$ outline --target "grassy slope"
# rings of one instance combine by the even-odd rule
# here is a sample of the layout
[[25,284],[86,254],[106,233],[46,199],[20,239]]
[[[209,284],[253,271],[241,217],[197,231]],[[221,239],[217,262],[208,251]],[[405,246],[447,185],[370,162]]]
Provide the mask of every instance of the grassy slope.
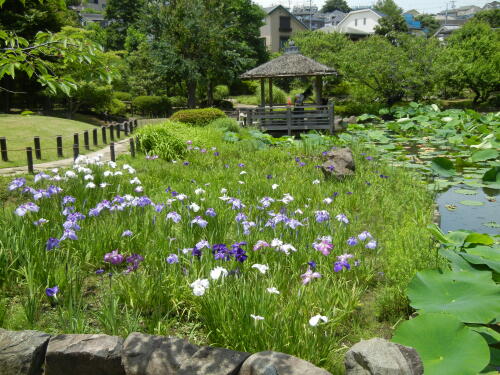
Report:
[[[73,135],[76,132],[80,133],[80,144],[83,145],[83,131],[87,130],[91,130],[96,127],[83,122],[54,117],[42,116],[32,116],[10,115],[0,114],[0,137],[5,137],[7,141],[8,150],[23,150],[21,151],[9,151],[9,162],[0,161],[0,168],[18,166],[26,164],[26,154],[24,150],[27,147],[34,147],[33,136],[40,136],[41,140],[42,160],[35,160],[35,163],[45,162],[57,159],[56,146],[56,141],[55,137],[58,135],[63,135],[63,152],[66,157],[71,157],[72,153]],[[55,148],[52,150],[43,151],[48,148]],[[83,154],[83,146],[81,151]]]
[[[221,154],[190,152],[186,157],[190,164],[149,161],[127,157],[121,159],[134,167],[147,195],[156,203],[167,203],[166,186],[189,195],[189,202],[198,202],[202,208],[199,214],[209,207],[215,208],[218,214],[204,230],[188,224],[194,215],[178,202],[158,215],[152,208],[137,208],[122,214],[105,212],[97,218],[88,218],[81,222],[78,241],[67,241],[57,250],[45,252],[45,241],[49,236],[60,237],[62,220],[59,209],[62,196],[39,201],[41,212],[20,219],[12,214],[18,203],[30,200],[15,193],[4,197],[5,209],[0,215],[0,222],[7,230],[0,232],[0,278],[3,282],[0,297],[8,299],[0,326],[11,329],[34,328],[50,332],[100,332],[123,335],[136,330],[153,334],[178,335],[199,343],[208,343],[251,352],[271,349],[296,355],[338,374],[342,373],[342,356],[348,346],[362,338],[391,335],[390,326],[408,315],[404,289],[416,270],[435,266],[426,228],[432,214],[432,200],[424,186],[406,172],[364,158],[360,151],[356,149],[357,175],[342,182],[325,181],[317,168],[319,149],[273,148],[257,151],[248,144],[225,144],[220,141],[221,135],[207,129],[198,130],[191,128],[178,133],[202,147],[216,146]],[[296,199],[286,207],[277,201],[269,209],[277,211],[282,207],[290,216],[297,207],[305,212],[297,217],[306,224],[297,233],[280,225],[275,229],[252,230],[252,235],[244,236],[234,219],[235,213],[219,198],[221,188],[227,188],[230,196],[241,198],[248,208],[243,211],[262,226],[269,216],[254,207],[263,196],[281,197],[288,192]],[[77,197],[76,210],[86,213],[101,200],[131,192],[130,175],[110,178],[111,186],[90,192],[82,187],[83,177],[62,185],[65,193]],[[214,261],[206,249],[200,261],[181,253],[179,249],[191,247],[201,239],[206,239],[212,244],[248,240],[248,260],[244,263]],[[139,253],[146,259],[135,274],[123,277],[118,274],[125,267],[115,267],[113,281],[95,276],[94,271],[103,266],[103,254],[117,248],[126,254]],[[207,278],[211,269],[221,265],[229,270],[240,269],[241,277],[229,277],[226,282],[212,282],[209,292],[202,297],[194,297],[188,285],[197,278]],[[269,241],[278,237],[295,246],[299,251],[288,256],[270,249],[252,252],[251,247],[260,239]],[[351,272],[334,273],[332,267],[337,255],[352,251],[363,263]],[[346,243],[347,238],[368,229],[380,243],[377,251],[365,249],[363,244],[351,248]],[[333,236],[336,247],[329,257],[311,249],[311,243],[324,234]],[[314,211],[324,209],[332,214],[344,213],[352,220],[348,226],[341,225],[333,218],[327,223],[315,223]],[[303,287],[300,277],[310,260],[316,261],[323,277]],[[43,293],[47,285],[61,288],[60,310],[51,306]],[[306,321],[315,314],[327,315],[331,320],[327,325],[311,328]],[[165,220],[166,211],[180,211],[183,222],[175,225]],[[29,323],[28,284],[34,288],[34,318]],[[179,252],[181,265],[166,265],[165,256]],[[264,276],[250,266],[255,263],[268,264],[271,270]],[[39,229],[28,224],[41,216],[51,221]],[[326,205],[321,200],[338,192],[334,204]],[[281,295],[271,295],[264,289],[272,286],[281,291]],[[253,322],[250,313],[266,316],[263,322]],[[134,232],[133,238],[122,238],[121,234],[127,228]],[[16,270],[33,270],[33,274],[22,277]],[[300,168],[294,160],[298,155],[307,165]],[[207,192],[198,196],[193,191],[199,186]],[[97,185],[103,179],[100,171],[95,173]],[[273,183],[280,185],[276,191],[270,187]],[[320,184],[311,184],[314,179],[322,180]]]

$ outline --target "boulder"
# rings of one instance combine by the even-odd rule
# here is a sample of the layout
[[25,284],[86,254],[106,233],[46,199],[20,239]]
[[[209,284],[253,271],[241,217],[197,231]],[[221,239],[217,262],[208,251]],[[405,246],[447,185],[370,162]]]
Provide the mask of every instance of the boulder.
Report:
[[379,338],[373,338],[373,339],[362,341],[356,344],[346,353],[345,358],[346,375],[423,375],[423,364],[415,349],[398,344]]
[[352,151],[348,148],[340,148],[327,152],[325,155],[327,159],[322,165],[322,170],[326,178],[333,177],[338,179],[342,179],[346,177],[354,174],[355,169],[355,165],[353,156]]
[[317,367],[306,361],[290,355],[278,352],[268,351],[253,354],[244,362],[239,372],[239,375],[331,375],[330,373],[323,369]]
[[185,340],[173,337],[157,336],[139,333],[132,333],[124,340],[122,355],[122,362],[126,375],[154,375],[177,374],[182,365],[188,363],[189,359],[199,350],[198,346],[191,344]]
[[5,375],[35,375],[42,374],[42,367],[50,335],[42,332],[34,331],[21,331],[17,332],[0,329],[0,374]]
[[353,124],[357,123],[357,117],[355,116],[351,116],[347,118],[343,118],[343,122],[349,124]]
[[237,375],[243,363],[251,354],[247,353],[239,352],[221,348],[211,347],[201,347],[188,361],[182,364],[178,372],[179,375]]
[[101,334],[69,334],[67,335],[59,335],[51,338],[48,346],[46,356],[45,375],[86,375],[90,374],[101,375],[126,375],[121,363],[121,354],[123,343],[123,338]]

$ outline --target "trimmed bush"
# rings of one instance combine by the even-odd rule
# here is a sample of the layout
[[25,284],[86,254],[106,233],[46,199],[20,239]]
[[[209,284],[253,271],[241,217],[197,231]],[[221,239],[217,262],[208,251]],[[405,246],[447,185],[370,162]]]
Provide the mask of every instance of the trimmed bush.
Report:
[[131,93],[120,91],[114,91],[113,94],[113,98],[118,99],[122,101],[132,101],[133,97]]
[[170,119],[173,121],[177,121],[195,126],[205,126],[214,120],[226,117],[223,111],[216,108],[205,108],[203,109],[196,109],[182,110],[175,113]]
[[225,99],[229,96],[229,90],[228,86],[224,85],[219,85],[215,87],[213,95],[214,100],[220,100],[218,101]]
[[86,111],[94,111],[98,113],[103,113],[107,111],[111,104],[112,100],[112,87],[108,85],[106,86],[98,86],[93,83],[86,83],[81,85],[76,92],[75,98],[80,104],[79,110]]
[[157,155],[161,158],[167,160],[172,160],[180,158],[186,153],[187,149],[186,143],[176,135],[177,132],[173,129],[169,127],[168,121],[167,123],[148,125],[139,129],[136,134],[138,151],[151,155]]
[[123,101],[116,98],[113,98],[109,106],[108,110],[109,114],[114,115],[120,116],[125,115],[127,108],[127,106]]
[[132,101],[132,105],[134,109],[134,111],[142,115],[149,116],[158,116],[163,115],[168,116],[171,112],[171,105],[170,101],[167,97],[159,96],[138,96]]

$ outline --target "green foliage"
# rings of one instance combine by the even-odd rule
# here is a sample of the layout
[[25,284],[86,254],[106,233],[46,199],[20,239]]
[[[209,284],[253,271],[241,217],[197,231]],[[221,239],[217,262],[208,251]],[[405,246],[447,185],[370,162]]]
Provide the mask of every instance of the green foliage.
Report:
[[187,105],[187,98],[182,96],[174,96],[169,98],[173,107],[186,107]]
[[347,13],[351,11],[351,8],[350,8],[345,0],[326,0],[321,10],[324,13],[332,12],[336,10],[338,10]]
[[145,0],[107,0],[105,11],[105,17],[110,23],[106,29],[107,37],[107,46],[113,49],[123,49],[125,45],[125,40],[127,36],[127,31],[129,27],[137,23],[140,19],[142,14],[147,8]]
[[426,374],[433,375],[477,374],[488,364],[490,355],[488,345],[481,335],[462,323],[452,315],[444,314],[433,314],[425,313],[400,325],[391,341],[415,348],[420,355]]
[[[280,88],[275,85],[273,85],[273,104],[276,105],[283,104],[287,103],[287,94]],[[270,102],[269,89],[269,84],[270,83],[266,82],[265,87],[265,97],[266,104],[267,106]],[[259,85],[255,93],[255,97],[256,101],[260,104],[261,102],[261,86]]]
[[415,21],[420,21],[423,28],[428,30],[427,36],[432,37],[441,26],[441,25],[437,19],[432,15],[428,14],[420,14],[415,17]]
[[379,19],[378,24],[375,28],[375,34],[386,36],[392,39],[392,34],[399,33],[408,32],[408,26],[404,18],[400,13],[395,15],[391,15],[385,16]]
[[445,177],[449,177],[455,175],[456,171],[454,167],[454,163],[449,159],[445,157],[436,157],[432,159],[431,163],[431,167],[434,172],[440,175]]
[[475,13],[473,19],[473,21],[477,21],[484,22],[489,24],[491,28],[499,28],[500,26],[500,9],[495,9],[485,10]]
[[79,87],[75,95],[72,99],[78,103],[77,109],[81,110],[92,111],[103,113],[109,110],[113,105],[113,91],[111,85],[104,86],[100,86],[93,83],[85,83]]
[[171,105],[170,101],[167,97],[153,96],[139,96],[133,99],[132,104],[134,111],[143,115],[149,116],[153,116],[168,115],[171,111]]
[[165,160],[175,160],[181,157],[186,153],[187,149],[186,145],[168,125],[168,123],[148,125],[139,129],[136,134],[138,150],[149,155],[156,155]]
[[228,86],[224,85],[219,85],[215,87],[214,92],[214,100],[221,100],[226,99],[229,95],[229,90]]
[[195,109],[183,110],[176,112],[170,117],[171,121],[176,121],[195,126],[199,126],[202,127],[207,125],[211,122],[217,119],[226,117],[223,111],[215,108],[206,108],[202,109]]
[[229,132],[239,133],[241,129],[237,121],[231,118],[226,117],[224,118],[219,118],[211,122],[210,122],[209,126],[214,128],[219,129],[224,132],[230,131]]
[[442,72],[443,78],[447,85],[460,89],[470,89],[475,95],[474,100],[474,104],[486,101],[492,91],[499,89],[500,75],[500,34],[497,30],[493,30],[487,23],[473,20],[468,22],[461,28],[452,34],[447,41],[447,46],[440,62],[446,69]]
[[127,92],[118,91],[114,91],[113,94],[113,98],[118,99],[122,101],[132,101],[133,99],[133,95]]
[[108,112],[112,115],[115,115],[122,116],[126,114],[127,106],[124,102],[119,99],[115,98],[113,98],[108,108]]
[[377,0],[377,1],[374,6],[374,9],[388,16],[392,16],[401,15],[402,13],[402,9],[393,1],[395,0]]

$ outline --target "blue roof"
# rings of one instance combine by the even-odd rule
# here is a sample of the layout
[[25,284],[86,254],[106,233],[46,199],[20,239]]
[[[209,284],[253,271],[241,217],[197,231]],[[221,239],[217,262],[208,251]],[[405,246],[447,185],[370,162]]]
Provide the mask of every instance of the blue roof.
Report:
[[415,20],[412,14],[409,14],[407,13],[403,15],[407,24],[410,29],[422,29],[422,26],[420,21]]

